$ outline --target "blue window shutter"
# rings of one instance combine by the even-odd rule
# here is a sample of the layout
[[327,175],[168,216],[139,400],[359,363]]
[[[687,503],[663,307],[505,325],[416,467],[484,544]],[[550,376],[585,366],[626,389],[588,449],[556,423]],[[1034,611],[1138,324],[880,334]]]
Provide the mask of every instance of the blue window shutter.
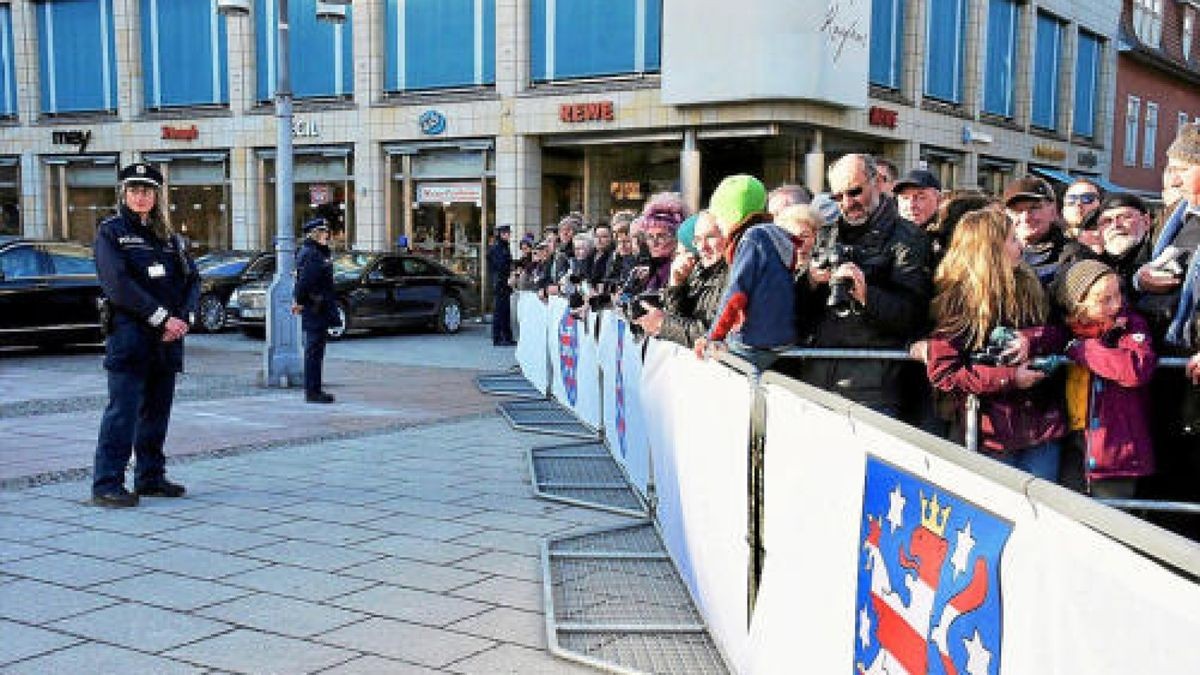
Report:
[[926,62],[925,95],[929,97],[959,104],[962,99],[963,67],[963,53],[966,13],[965,0],[929,0],[929,10],[926,41],[927,49]]
[[661,0],[531,0],[530,22],[531,42],[531,78],[540,81],[650,72],[657,72],[661,66]]
[[900,89],[900,68],[902,59],[903,31],[903,0],[872,0],[870,44],[870,58],[869,71],[871,83],[894,89]]
[[34,5],[38,21],[38,43],[42,110],[46,113],[112,111],[117,110],[117,83],[115,37],[111,0],[55,0]]
[[483,44],[482,63],[482,80],[479,84],[491,85],[495,83],[495,59],[496,55],[495,32],[496,25],[495,0],[483,0],[483,15],[478,20],[482,21]]
[[646,72],[659,72],[661,68],[662,0],[645,0],[645,46],[644,67]]
[[495,84],[495,0],[388,0],[386,11],[388,38],[387,61],[387,88],[391,91],[402,91]]
[[[347,21],[337,25],[316,20],[315,0],[289,0],[289,10],[291,87],[296,98],[309,98],[347,96],[353,93],[353,61],[352,6],[347,7]],[[255,3],[259,62],[257,88],[259,100],[267,100],[273,97],[275,91],[277,24],[275,19],[278,9],[278,0],[260,0]]]
[[1099,59],[1101,51],[1100,38],[1080,31],[1078,43],[1078,55],[1076,73],[1073,124],[1073,133],[1086,137],[1093,137],[1095,130],[1095,97],[1097,93]]
[[535,81],[545,81],[553,78],[553,74],[547,72],[547,45],[546,34],[547,0],[531,0],[530,7],[530,78]]
[[0,114],[4,116],[16,116],[18,112],[18,105],[16,95],[14,58],[13,53],[13,43],[10,5],[2,5],[0,9],[0,80],[2,80],[3,90],[0,100],[1,107]]
[[141,6],[143,66],[145,105],[149,108],[189,105],[228,103],[226,55],[226,22],[214,10],[210,0],[142,0]]
[[1014,68],[1016,53],[1017,22],[1019,17],[1017,4],[1012,0],[989,0],[984,77],[984,95],[983,108],[985,112],[1007,117],[1013,117]]
[[1034,79],[1032,109],[1032,122],[1035,126],[1050,130],[1057,130],[1057,117],[1058,71],[1061,47],[1061,25],[1058,20],[1051,16],[1039,13],[1037,17],[1035,53],[1034,58]]

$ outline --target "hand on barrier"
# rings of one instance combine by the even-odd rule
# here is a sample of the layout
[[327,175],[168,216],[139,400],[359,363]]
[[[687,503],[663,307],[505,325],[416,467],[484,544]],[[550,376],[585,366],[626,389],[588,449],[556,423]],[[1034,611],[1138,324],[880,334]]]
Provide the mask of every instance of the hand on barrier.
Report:
[[635,319],[635,323],[648,335],[657,336],[661,330],[665,314],[663,310],[652,305],[644,300],[639,301],[645,311],[639,318]]
[[1200,386],[1200,352],[1199,352],[1190,358],[1185,367],[1185,372],[1187,376],[1194,385]]
[[718,340],[714,341],[710,341],[707,337],[701,337],[696,340],[694,347],[694,352],[697,358],[703,360],[712,356],[720,352],[728,351],[727,345],[722,341]]
[[291,304],[291,313],[294,315],[298,315],[302,313],[303,307],[302,305],[295,303]]
[[928,364],[928,349],[929,345],[928,340],[919,340],[910,344],[908,351],[909,355],[914,359],[919,361],[924,364]]
[[1015,375],[1015,382],[1018,389],[1028,389],[1036,385],[1047,377],[1047,373],[1034,367],[1028,363],[1023,363],[1017,367]]

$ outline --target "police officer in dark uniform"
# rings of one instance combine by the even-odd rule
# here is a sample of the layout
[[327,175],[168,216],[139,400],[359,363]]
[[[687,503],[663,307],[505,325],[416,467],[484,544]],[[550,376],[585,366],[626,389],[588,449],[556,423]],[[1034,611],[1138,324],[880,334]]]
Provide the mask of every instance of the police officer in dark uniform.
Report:
[[[181,237],[172,231],[166,211],[162,208],[162,174],[148,163],[134,163],[119,172],[118,212],[99,223],[94,245],[98,277],[108,304],[107,337],[104,364],[108,377],[109,401],[102,418],[95,457],[92,502],[99,506],[120,507],[136,506],[139,496],[180,497],[186,492],[183,486],[166,480],[164,450],[177,373],[182,371],[185,337],[196,312],[201,279]],[[131,453],[136,457],[134,493],[124,487],[125,472]]]
[[511,228],[507,225],[502,225],[496,228],[496,242],[487,250],[488,265],[492,279],[494,295],[494,309],[492,325],[493,346],[511,346],[516,344],[513,338],[511,319],[511,302],[512,288],[509,282],[512,265],[512,258],[510,246]]
[[334,403],[334,396],[322,390],[322,369],[326,346],[328,327],[340,325],[340,319],[337,312],[337,299],[334,286],[333,267],[329,243],[332,237],[332,228],[327,219],[319,217],[306,222],[303,227],[306,237],[297,254],[296,265],[296,278],[292,311],[300,315],[304,337],[304,366],[305,400],[310,403]]

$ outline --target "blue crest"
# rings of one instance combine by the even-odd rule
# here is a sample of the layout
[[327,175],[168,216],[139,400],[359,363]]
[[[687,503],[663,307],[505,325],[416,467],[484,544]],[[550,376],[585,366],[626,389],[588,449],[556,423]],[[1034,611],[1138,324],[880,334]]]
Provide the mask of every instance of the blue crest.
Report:
[[423,134],[428,135],[440,135],[445,131],[447,123],[445,116],[439,111],[431,109],[423,112],[419,118],[419,126]]
[[1004,548],[1012,531],[1013,524],[952,493],[868,456],[863,502],[857,589],[854,673],[939,673],[999,674],[1002,642],[1002,612],[1000,569]]
[[562,380],[569,404],[574,407],[577,400],[578,387],[577,374],[579,347],[579,332],[578,325],[579,321],[568,308],[564,313],[559,325],[559,349],[560,369]]

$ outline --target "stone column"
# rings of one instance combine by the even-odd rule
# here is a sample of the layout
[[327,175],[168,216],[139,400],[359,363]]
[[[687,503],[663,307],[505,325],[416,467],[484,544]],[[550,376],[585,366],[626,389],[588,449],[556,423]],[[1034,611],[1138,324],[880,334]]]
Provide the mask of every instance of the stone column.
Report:
[[[16,82],[16,90],[19,120],[24,126],[37,122],[40,109],[40,80],[38,54],[38,31],[35,11],[41,6],[28,2],[10,4],[12,24],[12,49]],[[21,168],[25,174],[24,160]]]
[[352,5],[351,13],[354,67],[353,72],[353,97],[360,111],[364,113],[369,112],[369,106],[382,98],[385,82],[386,61],[384,57],[386,19],[385,15],[386,7],[384,0],[360,0]]
[[1035,2],[1020,4],[1017,35],[1016,63],[1014,69],[1014,121],[1022,130],[1028,130],[1032,113],[1032,92],[1034,47],[1036,40],[1036,23],[1037,13]]
[[142,65],[141,34],[140,17],[137,0],[116,0],[113,5],[115,35],[118,115],[121,121],[133,121],[140,117],[145,110],[144,91],[144,74]]
[[256,18],[253,12],[246,16],[228,16],[223,18],[226,26],[227,42],[229,105],[231,113],[236,117],[244,114],[253,108],[255,103],[257,66],[255,32]]
[[352,247],[357,250],[382,251],[391,249],[393,242],[387,241],[386,225],[384,215],[384,191],[381,179],[386,180],[385,173],[387,164],[384,160],[382,148],[374,139],[368,138],[365,129],[359,131],[360,137],[354,144],[354,188],[355,194],[354,215],[355,232]]
[[927,2],[905,2],[904,32],[903,69],[901,77],[901,95],[911,101],[915,107],[919,107],[923,96],[925,59],[926,55],[927,15]]
[[702,161],[701,154],[697,147],[696,138],[697,134],[694,128],[684,129],[683,144],[680,153],[680,183],[683,200],[690,210],[694,213],[699,211],[701,207],[702,192],[701,177]]
[[537,137],[516,134],[498,136],[496,146],[496,212],[497,224],[512,224],[514,232],[513,237],[516,241],[526,232],[531,232],[540,237],[542,220],[541,207],[541,188],[542,170],[540,142]]
[[495,36],[496,53],[495,58],[496,90],[503,97],[511,96],[525,89],[530,79],[530,0],[495,0],[496,25]]
[[[968,2],[966,22],[964,33],[964,67],[963,108],[966,113],[977,119],[982,106],[984,67],[987,19],[987,3],[979,2]],[[973,171],[970,175],[971,182],[975,180]]]
[[262,239],[262,229],[258,220],[258,210],[254,207],[259,193],[253,179],[257,172],[256,161],[253,151],[246,147],[235,146],[230,149],[229,163],[232,212],[230,219],[232,248],[236,250],[252,250],[265,247],[266,243]]

